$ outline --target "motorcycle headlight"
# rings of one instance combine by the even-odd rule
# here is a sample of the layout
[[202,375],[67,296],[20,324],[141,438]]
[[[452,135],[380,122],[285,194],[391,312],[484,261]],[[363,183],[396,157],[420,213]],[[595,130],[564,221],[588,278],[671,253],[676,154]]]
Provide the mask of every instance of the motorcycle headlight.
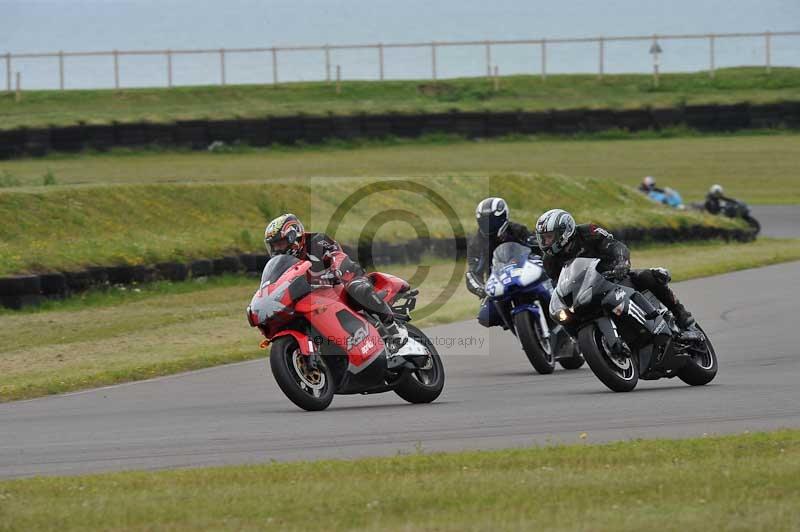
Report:
[[571,318],[571,314],[565,309],[561,309],[556,313],[556,318],[560,323],[564,323],[568,322]]
[[248,322],[251,327],[255,327],[258,325],[256,316],[253,312],[252,310],[252,306],[248,305],[246,311]]

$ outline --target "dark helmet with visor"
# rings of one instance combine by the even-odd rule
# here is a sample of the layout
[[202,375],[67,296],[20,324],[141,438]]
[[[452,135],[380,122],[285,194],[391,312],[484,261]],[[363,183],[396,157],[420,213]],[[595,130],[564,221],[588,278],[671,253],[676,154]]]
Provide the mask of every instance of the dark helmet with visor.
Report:
[[497,237],[505,232],[509,224],[509,210],[506,202],[502,198],[494,197],[490,197],[481,201],[476,208],[476,216],[479,230],[484,236],[491,237]]

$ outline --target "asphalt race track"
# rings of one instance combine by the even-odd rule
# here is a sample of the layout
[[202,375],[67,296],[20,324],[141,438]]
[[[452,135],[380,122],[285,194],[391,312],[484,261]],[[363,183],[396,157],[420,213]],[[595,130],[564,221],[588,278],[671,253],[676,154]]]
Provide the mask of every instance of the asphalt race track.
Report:
[[448,374],[444,393],[435,404],[408,405],[392,393],[369,396],[337,396],[328,411],[308,414],[296,408],[279,392],[264,359],[130,384],[60,396],[0,405],[0,478],[48,474],[74,474],[100,471],[252,463],[276,460],[339,458],[448,450],[498,448],[557,442],[591,442],[644,437],[680,437],[800,426],[800,350],[795,334],[800,294],[800,261],[676,284],[676,290],[712,338],[721,363],[717,379],[706,387],[692,388],[677,380],[642,381],[633,393],[616,394],[607,390],[586,367],[573,371],[558,370],[549,377],[535,374],[511,334],[493,330],[488,334],[474,322],[461,322],[427,330],[440,346]]
[[761,236],[780,238],[796,238],[800,237],[800,207],[793,205],[757,205],[751,207],[751,213],[754,218],[760,221],[762,225],[762,231]]

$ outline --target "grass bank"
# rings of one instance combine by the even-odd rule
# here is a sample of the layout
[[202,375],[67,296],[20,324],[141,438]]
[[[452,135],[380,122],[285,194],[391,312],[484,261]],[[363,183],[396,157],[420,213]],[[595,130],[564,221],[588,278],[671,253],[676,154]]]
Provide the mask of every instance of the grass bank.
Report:
[[681,192],[686,200],[700,200],[712,183],[722,183],[730,194],[752,203],[799,203],[800,134],[782,133],[768,136],[743,134],[650,139],[645,135],[608,139],[601,135],[578,140],[535,137],[474,141],[438,136],[416,141],[388,141],[350,144],[342,143],[300,148],[240,149],[237,153],[121,152],[106,154],[52,156],[45,159],[0,161],[0,187],[4,176],[9,187],[0,190],[41,190],[48,174],[60,186],[69,185],[197,182],[233,183],[245,180],[292,179],[316,177],[420,176],[441,175],[486,175],[509,172],[530,172],[606,179],[633,187],[646,175],[652,175]]
[[326,530],[586,530],[609,531],[649,529],[656,523],[659,530],[706,530],[710,527],[722,530],[795,530],[800,519],[800,430],[786,430],[777,432],[678,440],[642,440],[600,445],[565,445],[522,449],[405,456],[344,461],[325,461],[152,472],[132,472],[75,477],[41,478],[0,482],[0,530],[201,530],[308,530],[310,501],[317,520],[324,520]]
[[[654,204],[635,191],[607,180],[508,174],[489,177],[438,177],[414,180],[370,179],[307,179],[271,183],[201,184],[168,184],[78,187],[44,187],[32,191],[0,190],[0,220],[14,220],[0,226],[0,275],[27,271],[72,270],[89,265],[136,264],[201,257],[217,257],[233,251],[262,251],[262,232],[266,221],[288,210],[304,218],[309,230],[333,232],[332,222],[341,222],[332,236],[343,242],[355,243],[369,230],[377,227],[377,240],[402,241],[417,236],[410,226],[427,231],[433,238],[474,231],[474,205],[483,198],[497,193],[507,197],[516,218],[532,225],[541,212],[554,206],[570,209],[579,219],[593,220],[606,226],[679,227],[695,223],[730,228],[736,222],[693,212],[671,210]],[[359,200],[342,210],[353,191],[360,191]]]
[[15,102],[13,94],[0,94],[0,128],[10,129],[25,126],[67,125],[81,121],[92,124],[139,121],[170,122],[182,119],[252,117],[269,115],[381,113],[388,112],[443,112],[453,109],[468,111],[484,110],[491,111],[564,109],[569,108],[607,108],[672,107],[686,104],[747,102],[756,103],[798,99],[800,95],[800,68],[773,68],[769,75],[761,68],[719,68],[711,80],[707,72],[662,74],[658,89],[652,88],[652,77],[647,74],[606,75],[601,81],[594,75],[551,75],[544,81],[538,76],[511,76],[502,78],[499,91],[495,92],[491,81],[485,78],[463,78],[436,82],[415,80],[405,81],[344,81],[342,93],[337,95],[333,84],[321,82],[272,85],[248,85],[109,90],[26,91],[21,102]]
[[[243,313],[258,281],[239,277],[197,282],[143,286],[140,292],[109,292],[88,294],[87,299],[50,303],[48,307],[20,312],[0,311],[0,402],[34,397],[141,379],[265,356],[265,352],[257,349],[261,336],[246,324]],[[746,244],[714,243],[650,247],[633,251],[633,267],[662,266],[670,268],[676,281],[707,275],[800,259],[800,240],[762,240]],[[468,293],[459,278],[457,290],[445,306],[417,324],[423,326],[474,318],[478,301]],[[419,309],[434,300],[448,282],[453,271],[453,263],[431,262],[429,275],[417,285],[420,290]],[[416,273],[416,265],[382,268],[405,278],[411,278]]]

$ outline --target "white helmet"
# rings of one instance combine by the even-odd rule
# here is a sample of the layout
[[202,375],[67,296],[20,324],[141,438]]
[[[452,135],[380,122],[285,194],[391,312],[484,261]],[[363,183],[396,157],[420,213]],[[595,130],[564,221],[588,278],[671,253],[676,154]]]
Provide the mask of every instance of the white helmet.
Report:
[[652,189],[656,184],[656,179],[651,176],[647,176],[643,178],[642,183],[642,188],[647,189]]
[[541,250],[546,254],[557,255],[568,246],[575,233],[576,227],[575,221],[571,214],[564,210],[560,209],[551,209],[540,216],[536,223],[535,230],[537,241]]
[[716,198],[718,198],[722,196],[724,192],[722,186],[718,184],[715,184],[710,187],[709,192],[710,195]]

